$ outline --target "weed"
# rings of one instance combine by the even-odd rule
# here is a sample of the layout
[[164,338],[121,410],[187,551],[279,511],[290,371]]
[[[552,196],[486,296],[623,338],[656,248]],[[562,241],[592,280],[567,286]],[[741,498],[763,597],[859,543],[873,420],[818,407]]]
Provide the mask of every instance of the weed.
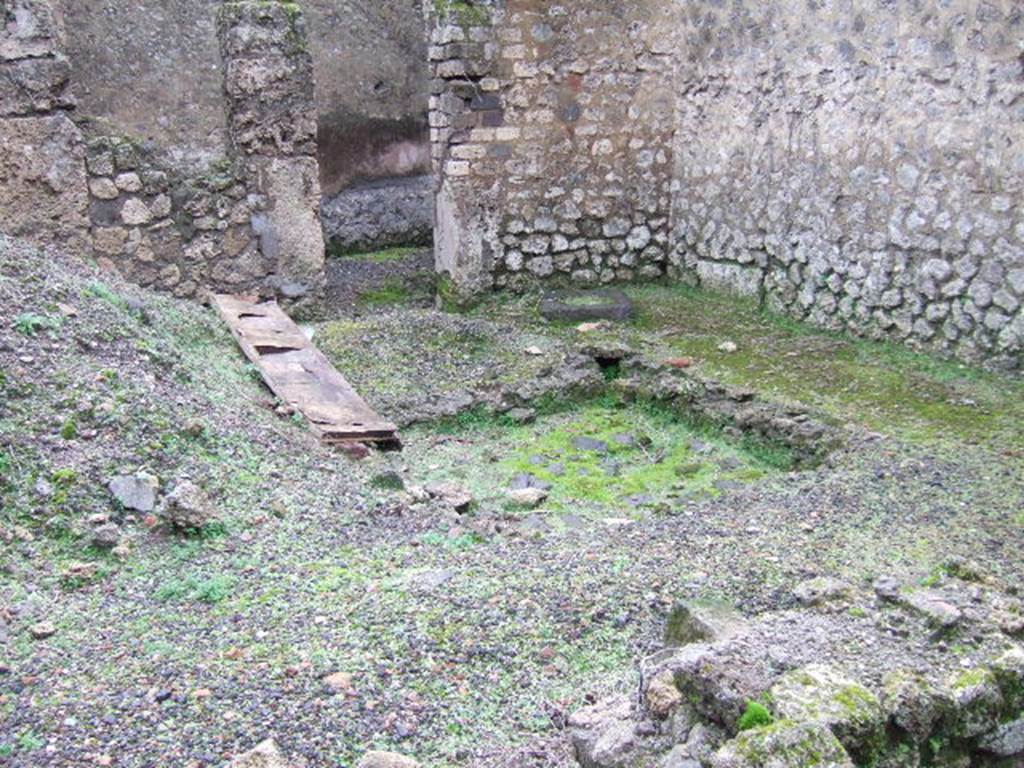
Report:
[[333,241],[328,247],[328,256],[334,258],[345,258],[357,261],[363,261],[375,263],[386,263],[403,260],[422,252],[424,248],[415,246],[394,247],[371,252],[361,252],[348,249]]
[[45,740],[43,739],[34,732],[30,730],[23,733],[19,736],[17,741],[19,749],[26,751],[33,751],[42,748],[45,744]]
[[61,328],[62,322],[61,318],[44,315],[29,312],[18,315],[13,322],[13,328],[18,332],[27,336],[33,337],[42,331],[46,331],[51,332],[51,335]]
[[127,301],[104,283],[97,281],[92,281],[85,289],[86,294],[98,298],[116,308],[121,309],[127,309],[128,305]]
[[262,383],[263,379],[261,371],[259,367],[252,363],[245,363],[244,369],[246,376],[253,381],[258,383]]
[[63,440],[74,440],[78,435],[78,429],[77,422],[74,416],[70,416],[63,422],[60,433]]
[[435,12],[440,20],[465,26],[484,26],[490,22],[490,12],[488,7],[479,0],[434,0]]

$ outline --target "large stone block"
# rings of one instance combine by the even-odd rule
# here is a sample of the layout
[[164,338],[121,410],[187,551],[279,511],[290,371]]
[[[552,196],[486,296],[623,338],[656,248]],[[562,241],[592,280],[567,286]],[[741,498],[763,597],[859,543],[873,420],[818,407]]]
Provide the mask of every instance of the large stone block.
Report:
[[8,234],[25,237],[37,241],[57,244],[84,251],[87,241],[86,209],[88,200],[83,141],[78,127],[62,113],[47,117],[0,120],[0,228]]
[[0,0],[0,12],[5,22],[0,31],[0,60],[13,60],[25,58],[51,56],[59,52],[59,28],[49,0]]
[[75,103],[70,90],[70,64],[63,56],[48,58],[33,58],[0,63],[0,117],[15,116],[25,116],[73,107]]
[[260,160],[257,165],[258,188],[267,200],[266,208],[252,220],[254,231],[259,235],[262,253],[276,266],[276,279],[281,283],[295,283],[312,292],[318,291],[323,280],[325,246],[319,216],[320,193],[317,160],[310,157],[292,158],[268,158]]
[[763,281],[763,273],[759,268],[743,266],[736,263],[702,260],[697,263],[696,271],[703,287],[712,290],[727,292],[752,297],[759,297],[762,289]]

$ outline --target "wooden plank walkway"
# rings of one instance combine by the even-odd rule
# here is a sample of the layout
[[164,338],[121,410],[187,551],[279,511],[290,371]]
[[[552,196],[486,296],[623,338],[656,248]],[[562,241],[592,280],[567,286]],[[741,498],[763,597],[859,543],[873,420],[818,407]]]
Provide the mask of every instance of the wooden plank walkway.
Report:
[[400,445],[396,426],[378,416],[327,359],[307,338],[275,301],[261,302],[255,298],[220,294],[214,296],[214,303],[247,358],[257,366],[265,382],[278,398],[304,415],[315,433],[328,445],[358,442],[381,443],[393,448]]

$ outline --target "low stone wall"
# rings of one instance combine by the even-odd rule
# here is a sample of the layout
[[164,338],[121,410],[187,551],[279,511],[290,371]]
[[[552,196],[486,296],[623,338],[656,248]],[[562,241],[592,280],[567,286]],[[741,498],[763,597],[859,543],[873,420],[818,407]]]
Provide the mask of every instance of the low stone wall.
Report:
[[331,251],[342,252],[368,251],[395,246],[414,245],[430,245],[433,235],[433,179],[429,176],[392,179],[348,189],[324,201],[321,212],[325,238]]

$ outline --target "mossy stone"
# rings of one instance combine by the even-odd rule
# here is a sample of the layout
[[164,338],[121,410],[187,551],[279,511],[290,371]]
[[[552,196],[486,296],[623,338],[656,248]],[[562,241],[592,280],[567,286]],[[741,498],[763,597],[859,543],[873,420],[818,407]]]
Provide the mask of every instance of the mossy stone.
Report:
[[853,762],[839,741],[826,725],[818,722],[797,722],[790,720],[783,720],[772,724],[741,732],[736,738],[726,744],[717,752],[712,761],[713,768],[803,768],[853,768]]

